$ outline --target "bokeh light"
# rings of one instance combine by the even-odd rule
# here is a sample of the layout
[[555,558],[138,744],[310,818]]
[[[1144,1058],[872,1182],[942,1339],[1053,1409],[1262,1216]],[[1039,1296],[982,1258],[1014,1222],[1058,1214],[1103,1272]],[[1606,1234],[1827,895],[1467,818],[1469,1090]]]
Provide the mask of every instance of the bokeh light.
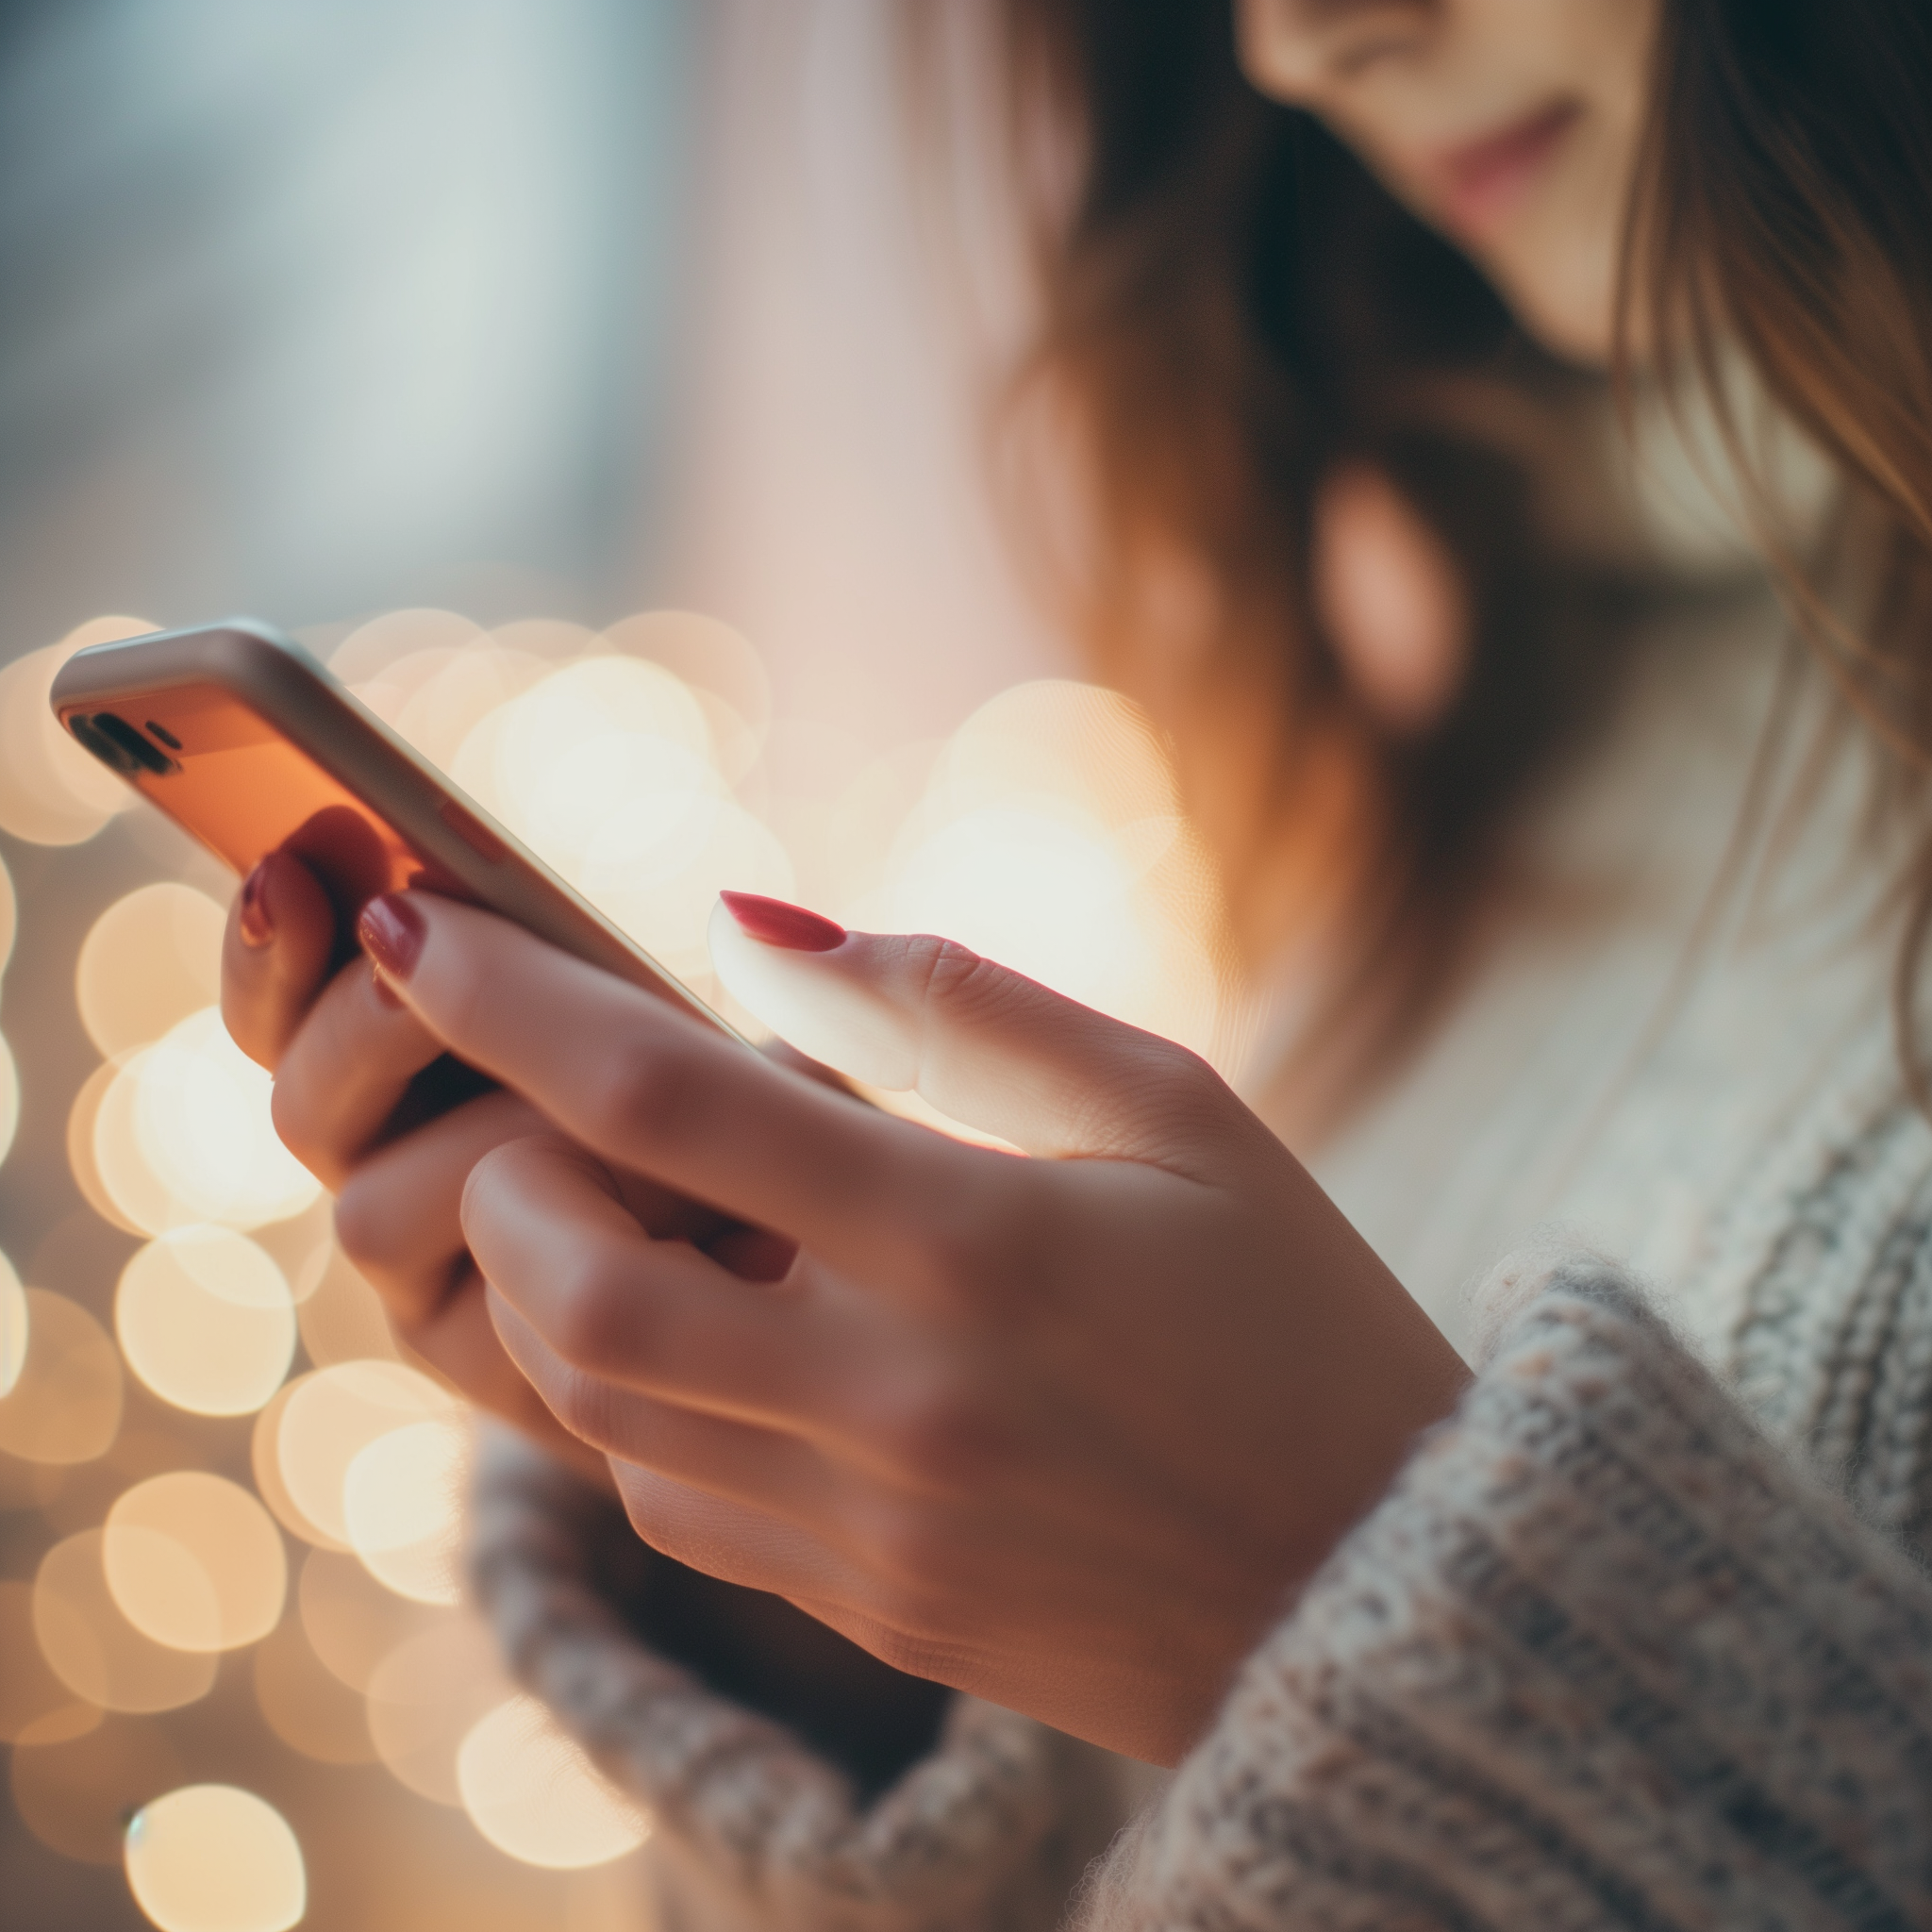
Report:
[[140,1806],[180,1781],[184,1772],[179,1757],[159,1726],[142,1719],[110,1715],[79,1734],[41,1741],[22,1740],[11,1750],[10,1790],[19,1817],[39,1840],[64,1857],[90,1863],[110,1866],[121,1862],[127,1822]]
[[281,1536],[265,1507],[245,1489],[208,1471],[189,1470],[164,1474],[131,1487],[109,1508],[103,1533],[102,1562],[110,1593],[126,1619],[146,1637],[172,1648],[196,1652],[232,1649],[258,1641],[281,1618],[287,1584],[287,1562]]
[[347,1466],[342,1487],[343,1520],[350,1542],[366,1568],[391,1591],[421,1602],[454,1606],[461,1599],[464,1512],[471,1468],[471,1431],[461,1416],[448,1415],[387,1431],[359,1451]]
[[4,861],[0,859],[0,974],[4,974],[10,958],[17,930],[17,900],[10,874]]
[[70,1299],[48,1291],[27,1288],[23,1296],[26,1309],[25,1356],[11,1391],[0,1403],[0,1450],[31,1462],[63,1465],[89,1461],[106,1453],[119,1429],[123,1405],[123,1379],[120,1359],[108,1334],[92,1315]]
[[43,845],[71,845],[92,838],[111,816],[135,803],[135,794],[122,780],[85,753],[57,724],[47,701],[53,679],[67,658],[85,645],[144,634],[158,627],[139,618],[106,617],[79,626],[58,643],[20,657],[0,670],[0,828],[23,840]]
[[304,1558],[297,1589],[300,1625],[313,1653],[331,1676],[359,1696],[367,1691],[378,1668],[409,1639],[449,1631],[457,1621],[447,1610],[399,1596],[376,1580],[353,1554],[315,1547]]
[[344,1481],[358,1456],[385,1434],[425,1421],[447,1417],[458,1407],[455,1397],[426,1376],[393,1360],[359,1360],[337,1364],[310,1374],[292,1389],[276,1428],[276,1453],[283,1492],[302,1521],[337,1546],[353,1543],[344,1510]]
[[131,1258],[120,1278],[115,1303],[115,1329],[129,1368],[153,1392],[179,1408],[206,1415],[239,1415],[257,1411],[280,1387],[292,1357],[297,1335],[296,1315],[289,1287],[277,1265],[258,1245],[232,1229],[205,1225],[175,1229],[152,1241]]
[[10,1150],[20,1119],[20,1089],[17,1067],[10,1047],[4,1035],[0,1035],[0,1160],[4,1160]]
[[298,1215],[318,1198],[321,1184],[288,1153],[275,1134],[270,1112],[271,1075],[245,1057],[225,1030],[218,1008],[209,1008],[182,1020],[159,1041],[122,1063],[100,1099],[92,1149],[101,1186],[125,1222],[152,1236],[201,1222],[248,1229]]
[[195,1785],[172,1791],[146,1804],[128,1824],[125,1866],[136,1902],[161,1932],[285,1932],[299,1922],[307,1908],[307,1877],[300,1847],[285,1819],[263,1799],[230,1785]]
[[225,919],[225,909],[206,894],[181,883],[164,882],[141,888],[112,904],[96,921],[81,946],[75,985],[78,1008],[90,1037],[103,1056],[110,1057],[157,1041],[184,1018],[219,1001],[221,948]]
[[[70,1171],[82,1196],[95,1215],[127,1234],[144,1234],[148,1230],[129,1218],[107,1187],[96,1153],[99,1121],[105,1102],[125,1062],[125,1056],[103,1062],[83,1081],[69,1109],[66,1133],[66,1151]],[[157,1187],[152,1193],[158,1204],[166,1198]],[[131,1136],[131,1111],[126,1123]],[[129,1097],[125,1092],[117,1106]]]
[[481,1623],[458,1618],[404,1640],[377,1664],[371,1675],[365,1697],[371,1739],[391,1774],[419,1795],[450,1807],[464,1805],[457,1754],[475,1722],[513,1694],[493,1639]]
[[290,1617],[255,1648],[250,1656],[254,1690],[264,1722],[283,1742],[305,1757],[331,1765],[373,1764],[377,1758],[365,1719],[363,1699],[322,1663],[299,1621]]
[[332,1240],[318,1245],[295,1278],[293,1290],[301,1339],[310,1361],[319,1368],[363,1358],[400,1359],[381,1300]]
[[456,1761],[463,1807],[481,1833],[507,1854],[527,1863],[556,1869],[576,1869],[608,1862],[635,1849],[650,1835],[650,1822],[638,1804],[616,1792],[542,1704],[526,1695],[517,1695],[488,1713],[464,1736]]
[[142,1714],[173,1709],[198,1700],[213,1684],[217,1665],[213,1652],[182,1650],[159,1643],[134,1626],[113,1598],[103,1561],[104,1533],[88,1529],[57,1543],[42,1560],[34,1584],[33,1622],[38,1642],[50,1667],[75,1695],[105,1709]]
[[717,891],[727,884],[783,896],[794,890],[792,866],[783,845],[736,800],[719,766],[706,708],[675,675],[645,658],[603,653],[564,665],[479,722],[451,764],[452,774],[558,873],[673,970],[702,979],[708,971],[703,934]]
[[849,922],[875,929],[941,933],[1101,1010],[1207,1052],[1214,1041],[1219,986],[1202,913],[1211,898],[1206,860],[1184,826],[1164,756],[1140,714],[1124,698],[1084,685],[1051,679],[1016,688],[991,701],[965,723],[934,763],[924,789],[885,857],[880,881],[850,908]]
[[19,1581],[0,1581],[0,1742],[16,1743],[24,1738],[49,1743],[84,1734],[100,1723],[99,1707],[77,1698],[53,1673],[41,1651],[33,1624],[33,1589]]
[[[154,1923],[208,1928],[291,1923],[304,1889],[301,1854],[281,1817],[242,1790],[190,1782],[208,1774],[256,1776],[251,1762],[176,1752],[156,1716],[204,1698],[227,1650],[259,1720],[255,1747],[461,1810],[506,1857],[583,1877],[637,1908],[616,1863],[648,1838],[649,1821],[509,1679],[491,1632],[463,1602],[462,1531],[473,1441],[465,1405],[403,1358],[377,1295],[332,1239],[329,1206],[274,1135],[268,1077],[228,1041],[216,1009],[224,905],[198,859],[107,902],[71,964],[75,1003],[100,1061],[67,1106],[66,1154],[94,1236],[28,1275],[92,1297],[76,1263],[117,1282],[111,1338],[78,1300],[26,1286],[0,1256],[0,1448],[8,1505],[31,1510],[42,1556],[32,1582],[0,1582],[0,1724],[20,1817],[63,1857],[113,1863],[133,1811],[148,1807],[125,1847],[129,1880]],[[1131,705],[1086,685],[1046,681],[1003,692],[946,737],[884,743],[844,724],[784,714],[756,649],[730,626],[691,611],[646,611],[605,629],[537,618],[488,630],[458,612],[397,611],[351,631],[330,660],[373,708],[705,997],[718,998],[704,935],[720,887],[800,898],[851,925],[944,932],[1100,1008],[1208,1050],[1220,1014],[1212,883],[1178,808],[1164,751]],[[78,641],[148,627],[111,619],[0,674],[0,827],[52,844],[86,839],[131,798],[43,718],[45,682]],[[223,1860],[265,1818],[261,1887],[221,1894]],[[19,1111],[12,1060],[0,1040],[0,1155]],[[229,1721],[224,1694],[175,1724],[185,1740]],[[11,881],[0,868],[0,967],[17,924]],[[243,1431],[218,1419],[246,1417],[252,1489],[228,1479]],[[158,1430],[148,1394],[206,1422]]]
[[0,1251],[0,1400],[8,1395],[18,1382],[25,1366],[28,1344],[29,1310],[25,1290],[9,1259]]
[[331,1537],[308,1520],[289,1493],[281,1474],[279,1432],[282,1416],[292,1394],[310,1378],[302,1374],[285,1382],[257,1414],[250,1440],[250,1464],[256,1491],[281,1526],[293,1536],[321,1549],[347,1550],[346,1541]]

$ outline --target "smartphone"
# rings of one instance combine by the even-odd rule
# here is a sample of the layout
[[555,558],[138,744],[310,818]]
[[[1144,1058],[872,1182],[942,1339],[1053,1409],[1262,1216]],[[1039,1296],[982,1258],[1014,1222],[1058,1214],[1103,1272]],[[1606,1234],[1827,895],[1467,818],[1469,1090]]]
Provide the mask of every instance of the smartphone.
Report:
[[360,907],[381,892],[421,887],[496,912],[570,954],[661,996],[683,1011],[741,1041],[741,1035],[400,738],[296,641],[250,619],[85,647],[66,661],[51,688],[53,710],[75,741],[244,876],[269,853],[286,848],[311,866],[335,905],[346,953]]

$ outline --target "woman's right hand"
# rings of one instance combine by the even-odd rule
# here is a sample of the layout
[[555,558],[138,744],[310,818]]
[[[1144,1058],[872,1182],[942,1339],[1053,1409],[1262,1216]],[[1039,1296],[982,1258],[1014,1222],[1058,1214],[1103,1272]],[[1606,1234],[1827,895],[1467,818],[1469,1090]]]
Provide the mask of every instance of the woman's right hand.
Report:
[[[446,1111],[422,1119],[422,1079],[443,1049],[380,983],[359,949],[342,962],[343,940],[329,897],[307,865],[288,853],[275,853],[252,874],[230,909],[224,948],[222,1008],[228,1029],[246,1054],[275,1074],[274,1119],[283,1141],[337,1198],[336,1233],[346,1255],[378,1292],[397,1337],[474,1402],[506,1419],[599,1484],[610,1485],[607,1459],[565,1430],[505,1353],[488,1312],[482,1279],[469,1255],[458,1219],[463,1188],[474,1166],[491,1149],[546,1128],[528,1103],[499,1089],[475,1092]],[[676,1220],[676,1204],[665,1195],[645,1206],[660,1225]]]

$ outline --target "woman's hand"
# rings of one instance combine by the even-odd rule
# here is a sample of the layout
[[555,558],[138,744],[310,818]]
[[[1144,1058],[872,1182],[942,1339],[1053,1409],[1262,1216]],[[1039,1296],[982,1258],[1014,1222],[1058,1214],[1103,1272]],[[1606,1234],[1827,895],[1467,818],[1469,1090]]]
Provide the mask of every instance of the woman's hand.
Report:
[[[490,1090],[443,1059],[443,1046],[344,942],[328,895],[308,867],[285,852],[264,859],[231,907],[225,942],[222,1008],[228,1029],[245,1052],[275,1074],[274,1114],[280,1138],[337,1197],[337,1234],[343,1250],[379,1293],[394,1331],[415,1353],[478,1404],[527,1431],[593,1481],[609,1486],[607,1459],[562,1427],[502,1348],[460,1224],[461,1192],[474,1166],[491,1149],[542,1129],[543,1118],[514,1093]],[[701,1239],[718,1234],[715,1218],[648,1188],[631,1194],[632,1207],[658,1231]]]
[[[496,1150],[471,1175],[461,1217],[507,1346],[567,1427],[611,1456],[632,1521],[653,1545],[712,1574],[788,1597],[885,1658],[1150,1760],[1174,1761],[1206,1723],[1235,1664],[1463,1386],[1462,1364],[1297,1163],[1195,1056],[1097,1015],[941,941],[845,936],[820,953],[785,952],[724,932],[720,963],[803,1049],[874,1084],[915,1087],[939,1108],[1047,1158],[1019,1159],[898,1121],[758,1058],[641,992],[480,912],[418,894],[375,902],[363,939],[432,1038],[530,1100],[555,1130]],[[624,1200],[639,1174],[801,1244],[783,1282],[747,1282],[682,1241],[654,1239]]]

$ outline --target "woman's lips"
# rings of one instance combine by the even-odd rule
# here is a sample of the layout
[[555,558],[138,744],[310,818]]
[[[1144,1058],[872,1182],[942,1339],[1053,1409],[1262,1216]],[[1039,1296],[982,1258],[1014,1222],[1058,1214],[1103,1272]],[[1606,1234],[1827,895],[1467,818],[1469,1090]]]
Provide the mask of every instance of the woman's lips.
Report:
[[1489,230],[1514,208],[1556,153],[1582,111],[1579,103],[1565,100],[1544,108],[1498,133],[1438,154],[1426,167],[1434,199],[1448,225],[1474,236]]

